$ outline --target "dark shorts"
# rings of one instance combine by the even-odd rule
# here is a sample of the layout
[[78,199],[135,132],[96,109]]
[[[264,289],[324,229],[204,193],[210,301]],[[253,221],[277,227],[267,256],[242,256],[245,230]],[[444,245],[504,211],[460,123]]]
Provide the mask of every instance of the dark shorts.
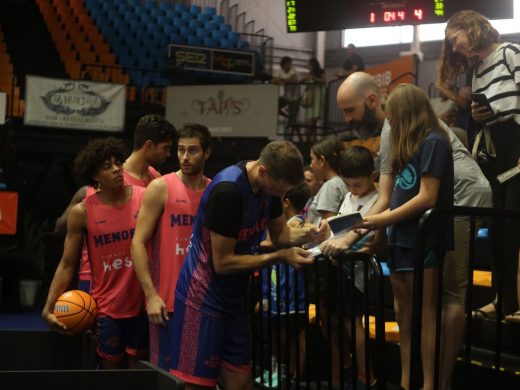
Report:
[[174,330],[173,327],[173,314],[171,311],[168,315],[169,320],[166,322],[166,326],[159,326],[150,324],[150,362],[155,365],[165,370],[169,370],[171,361],[171,338]]
[[79,279],[78,282],[77,286],[78,290],[85,291],[83,292],[90,293],[90,289],[91,281],[89,280],[83,280]]
[[216,385],[220,368],[224,368],[230,371],[245,373],[251,372],[251,354],[250,347],[251,343],[246,316],[242,314],[219,317],[207,315],[176,300],[174,313],[172,319],[173,331],[171,343],[172,347],[170,372],[185,382],[202,386],[212,387]]
[[[414,270],[415,253],[414,249],[392,246],[394,247],[390,247],[390,255],[388,261],[388,267],[391,272],[410,272]],[[439,266],[441,260],[446,256],[444,252],[440,253],[430,250],[426,252],[426,255],[424,261],[424,268],[434,268]]]
[[136,356],[148,348],[148,318],[145,314],[139,316],[121,319],[116,319],[106,316],[98,317],[96,330],[97,340],[97,353],[102,359],[110,361],[119,361],[123,359],[125,355]]

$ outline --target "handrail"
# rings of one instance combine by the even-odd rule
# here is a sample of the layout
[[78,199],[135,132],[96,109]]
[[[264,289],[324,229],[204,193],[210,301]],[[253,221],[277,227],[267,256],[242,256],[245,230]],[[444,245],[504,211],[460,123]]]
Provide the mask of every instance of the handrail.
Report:
[[[413,363],[420,361],[421,352],[421,335],[424,265],[425,240],[427,228],[439,215],[450,216],[464,216],[470,218],[470,233],[474,232],[474,218],[479,217],[490,217],[513,218],[520,220],[520,209],[507,209],[455,206],[450,208],[440,209],[431,209],[426,211],[419,221],[414,263],[412,314],[411,348],[410,359],[410,389],[415,390],[420,388],[420,377],[419,366]],[[439,298],[442,291],[442,273],[443,261],[441,261],[439,269],[437,303],[435,355],[435,388],[438,388],[440,349],[440,337],[441,309],[442,303]],[[497,290],[497,306],[496,324],[499,335],[501,330],[502,292],[501,279],[498,277]],[[498,335],[494,369],[498,373],[500,369],[501,350]],[[466,335],[466,347],[465,362],[467,366],[470,362],[471,356],[469,335]],[[471,306],[466,304],[466,320],[469,326],[471,319]],[[472,282],[472,267],[469,267],[468,276]],[[472,243],[474,239],[470,239],[470,256],[473,251]],[[472,283],[467,283],[470,288]],[[466,327],[470,332],[470,326]]]

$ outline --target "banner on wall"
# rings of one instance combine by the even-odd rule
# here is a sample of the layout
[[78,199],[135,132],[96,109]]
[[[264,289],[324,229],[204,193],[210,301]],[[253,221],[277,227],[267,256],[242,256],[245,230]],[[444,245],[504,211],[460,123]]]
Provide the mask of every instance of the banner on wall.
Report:
[[4,124],[5,123],[6,109],[6,101],[7,103],[6,93],[0,92],[0,125]]
[[9,191],[0,191],[0,235],[12,235],[16,234],[17,226],[18,198],[18,193]]
[[173,86],[167,87],[166,111],[166,118],[178,127],[189,122],[199,123],[208,127],[212,136],[229,137],[262,137],[275,138],[277,129],[278,85],[261,84],[263,85],[217,85],[195,86]]
[[54,79],[35,76],[26,76],[26,105],[24,117],[24,124],[29,125],[59,128],[65,128],[102,131],[122,131],[124,127],[126,91],[126,85],[59,79]]
[[168,56],[170,69],[179,69],[239,75],[246,76],[253,76],[255,69],[255,57],[252,52],[220,49],[206,48],[195,46],[171,44],[168,47]]
[[365,71],[373,76],[380,87],[383,95],[383,101],[385,101],[388,95],[394,87],[401,83],[409,83],[416,84],[416,61],[414,55],[407,55],[386,63],[367,68]]

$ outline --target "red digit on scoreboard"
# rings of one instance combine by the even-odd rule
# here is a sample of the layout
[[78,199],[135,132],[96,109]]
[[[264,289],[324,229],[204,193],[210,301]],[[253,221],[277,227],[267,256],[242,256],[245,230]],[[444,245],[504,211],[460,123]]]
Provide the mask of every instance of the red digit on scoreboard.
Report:
[[397,18],[402,21],[403,21],[407,18],[404,17],[406,16],[405,11],[398,11],[397,14]]
[[423,20],[423,10],[419,8],[420,9],[414,9],[414,16],[419,20]]
[[371,12],[370,15],[370,23],[375,23],[376,19],[376,16],[374,12]]

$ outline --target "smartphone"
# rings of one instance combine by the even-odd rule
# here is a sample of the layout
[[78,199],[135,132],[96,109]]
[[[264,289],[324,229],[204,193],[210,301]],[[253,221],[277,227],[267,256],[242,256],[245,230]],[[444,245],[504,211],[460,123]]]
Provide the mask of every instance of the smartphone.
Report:
[[485,106],[489,111],[493,113],[493,111],[487,98],[485,94],[481,93],[472,93],[471,96],[471,100],[482,106]]

